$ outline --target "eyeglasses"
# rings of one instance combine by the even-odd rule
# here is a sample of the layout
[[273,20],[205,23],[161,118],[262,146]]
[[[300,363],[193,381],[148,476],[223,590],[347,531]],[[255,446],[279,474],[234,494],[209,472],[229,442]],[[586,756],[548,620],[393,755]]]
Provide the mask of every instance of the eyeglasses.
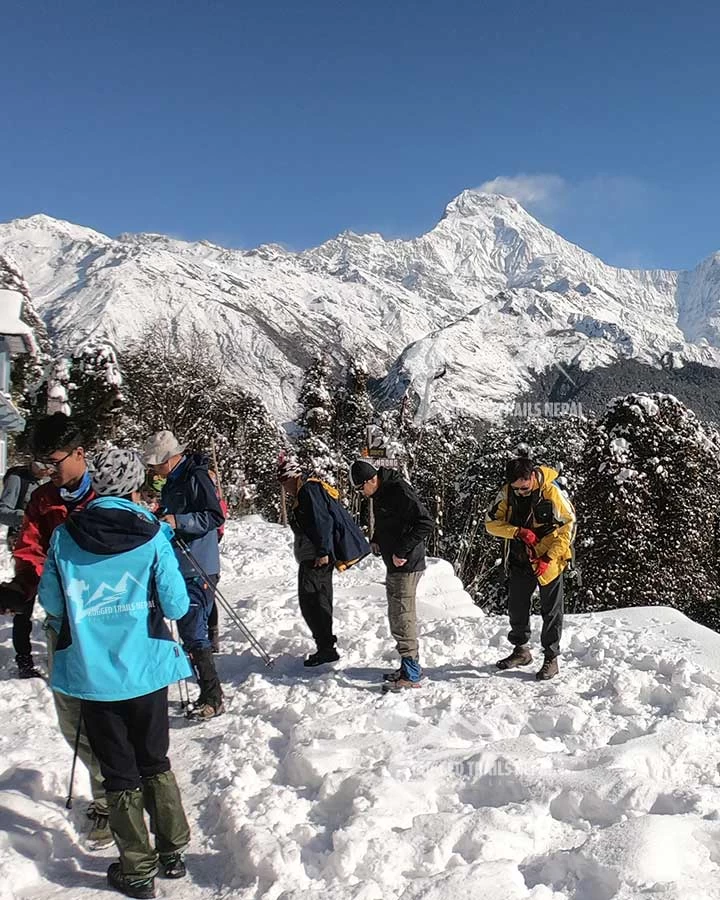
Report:
[[62,463],[76,450],[72,449],[62,457],[60,459],[44,458],[35,458],[35,463],[47,471],[56,471]]
[[514,493],[519,496],[528,496],[534,491],[531,484],[530,486],[521,488],[517,487],[511,487]]

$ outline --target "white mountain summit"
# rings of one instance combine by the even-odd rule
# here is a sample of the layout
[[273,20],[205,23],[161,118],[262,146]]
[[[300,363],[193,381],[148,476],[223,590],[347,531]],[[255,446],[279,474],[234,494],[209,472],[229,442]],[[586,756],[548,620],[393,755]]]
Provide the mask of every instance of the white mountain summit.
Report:
[[492,415],[528,385],[533,373],[557,362],[579,362],[585,369],[628,356],[655,363],[667,351],[711,365],[720,365],[720,252],[706,259],[693,271],[614,269],[539,223],[513,199],[466,190],[449,204],[436,228],[412,240],[387,240],[377,234],[344,233],[312,250],[293,254],[274,244],[247,251],[231,250],[204,241],[192,243],[154,234],[124,235],[112,239],[93,230],[39,215],[0,225],[0,253],[9,252],[21,266],[41,315],[62,346],[75,347],[87,340],[107,339],[120,346],[165,320],[181,335],[197,330],[210,333],[231,379],[263,397],[278,417],[291,416],[303,368],[322,351],[339,366],[351,357],[360,358],[392,397],[409,389],[419,396],[430,414],[452,409]]

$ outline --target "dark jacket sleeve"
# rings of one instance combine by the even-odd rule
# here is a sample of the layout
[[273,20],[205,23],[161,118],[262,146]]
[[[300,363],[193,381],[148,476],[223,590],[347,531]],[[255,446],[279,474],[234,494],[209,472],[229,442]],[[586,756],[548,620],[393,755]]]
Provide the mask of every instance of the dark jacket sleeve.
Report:
[[196,538],[201,537],[221,527],[225,521],[215,487],[206,471],[199,470],[194,472],[191,478],[191,483],[193,495],[192,504],[196,509],[190,512],[175,514],[177,526],[176,532],[182,537]]
[[298,509],[306,535],[314,545],[318,557],[333,556],[333,537],[334,523],[329,510],[327,495],[321,484],[316,482],[310,482],[303,485],[298,494]]
[[403,521],[408,523],[408,528],[399,536],[394,554],[400,558],[406,558],[413,549],[433,533],[434,527],[434,522],[428,511],[419,499],[413,489],[408,483],[403,481],[399,486],[399,495],[398,499],[400,516]]

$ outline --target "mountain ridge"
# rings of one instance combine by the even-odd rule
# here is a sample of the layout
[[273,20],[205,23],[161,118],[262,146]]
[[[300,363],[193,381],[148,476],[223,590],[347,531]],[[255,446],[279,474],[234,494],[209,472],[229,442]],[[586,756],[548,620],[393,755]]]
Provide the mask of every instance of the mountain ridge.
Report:
[[720,252],[712,254],[691,270],[614,268],[537,221],[515,199],[469,190],[450,200],[437,224],[426,233],[407,240],[346,231],[314,248],[297,252],[272,244],[237,251],[209,241],[186,241],[166,235],[125,233],[113,238],[88,228],[39,214],[0,225],[0,252],[9,252],[22,267],[40,314],[62,348],[105,339],[121,347],[163,319],[180,339],[198,329],[210,333],[229,377],[266,399],[275,416],[291,418],[304,367],[319,353],[327,354],[336,370],[356,358],[379,380],[380,394],[390,400],[410,390],[425,415],[470,408],[490,417],[498,414],[531,383],[535,373],[559,361],[591,368],[629,357],[654,364],[667,352],[708,365],[720,366]]

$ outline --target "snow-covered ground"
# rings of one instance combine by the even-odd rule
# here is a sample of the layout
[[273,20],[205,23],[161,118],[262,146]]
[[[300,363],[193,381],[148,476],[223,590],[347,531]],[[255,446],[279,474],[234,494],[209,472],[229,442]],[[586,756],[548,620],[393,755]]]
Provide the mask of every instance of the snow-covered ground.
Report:
[[[421,614],[422,656],[427,678],[422,690],[382,696],[379,676],[395,664],[384,612],[383,568],[375,559],[336,578],[337,627],[343,656],[333,671],[304,670],[301,657],[312,647],[298,613],[288,531],[252,517],[229,525],[224,542],[223,593],[276,659],[271,670],[249,652],[235,629],[227,625],[218,666],[227,691],[228,714],[206,724],[188,724],[179,713],[177,688],[172,688],[171,756],[194,830],[185,882],[157,881],[158,896],[250,900],[598,900],[652,898],[720,898],[720,637],[664,607],[567,618],[560,677],[549,683],[535,683],[533,669],[499,674],[492,663],[505,648],[506,622],[474,608],[445,562],[433,562],[424,581]],[[88,786],[84,771],[77,779],[77,806],[69,815],[63,808],[72,753],[59,736],[46,683],[11,680],[12,656],[9,619],[0,628],[0,898],[106,898],[105,872],[114,851],[88,852],[79,833]]]

